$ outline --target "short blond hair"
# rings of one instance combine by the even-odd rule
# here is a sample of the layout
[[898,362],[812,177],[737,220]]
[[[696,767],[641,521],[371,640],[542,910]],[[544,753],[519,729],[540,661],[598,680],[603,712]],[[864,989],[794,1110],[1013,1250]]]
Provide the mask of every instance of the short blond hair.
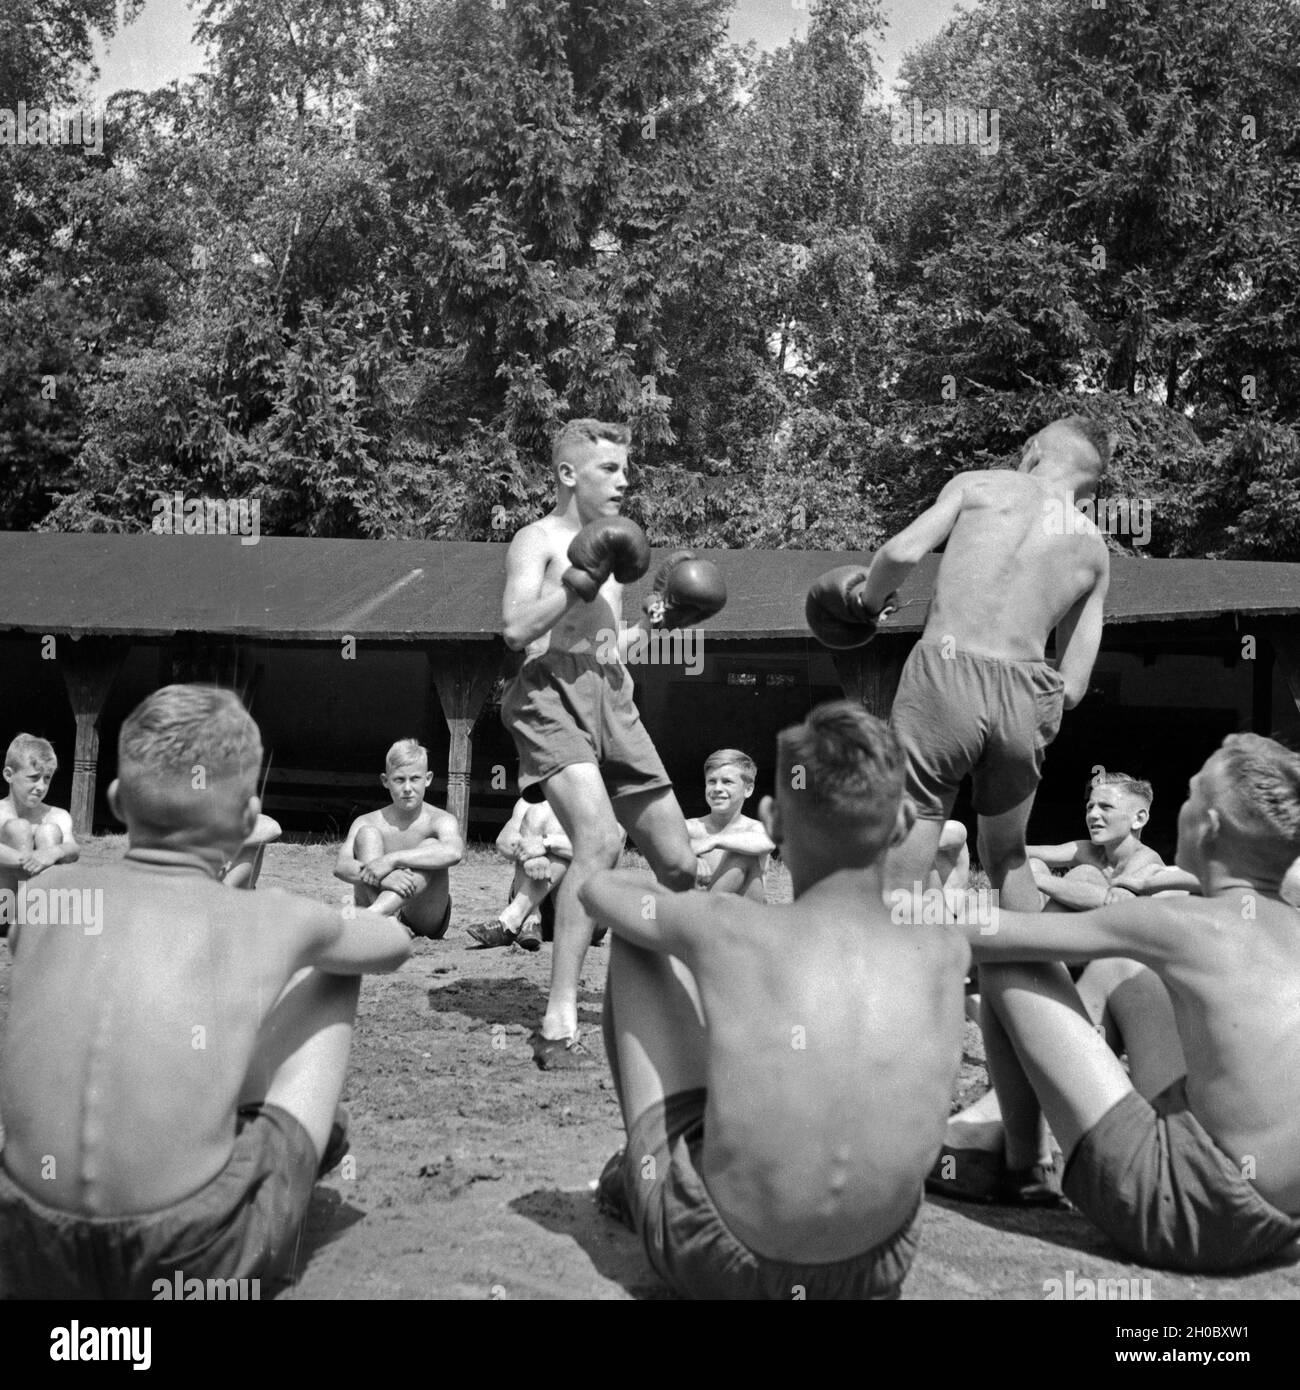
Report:
[[201,768],[204,781],[236,779],[247,783],[250,794],[255,790],[263,752],[259,729],[235,693],[216,686],[197,684],[174,684],[159,689],[139,704],[123,724],[118,739],[119,780],[129,784],[182,778],[190,783]]
[[582,454],[595,445],[604,442],[613,443],[625,448],[629,447],[631,442],[631,429],[624,424],[585,418],[569,421],[553,436],[551,454],[553,470],[563,461],[573,461],[574,453]]
[[715,769],[724,766],[734,766],[741,772],[743,779],[751,783],[756,780],[757,766],[753,759],[739,749],[725,748],[711,753],[704,764],[704,774],[706,778]]
[[414,738],[403,738],[395,742],[388,751],[385,758],[385,773],[390,772],[406,763],[422,759],[427,767],[429,762],[428,750]]
[[11,771],[18,771],[29,765],[39,771],[48,769],[52,772],[57,769],[58,761],[54,748],[48,740],[25,733],[19,733],[12,740],[5,755],[4,767]]
[[1222,816],[1239,839],[1247,843],[1255,862],[1275,870],[1281,878],[1300,855],[1300,755],[1274,740],[1251,732],[1228,735],[1215,755],[1220,765],[1219,792],[1214,801]]

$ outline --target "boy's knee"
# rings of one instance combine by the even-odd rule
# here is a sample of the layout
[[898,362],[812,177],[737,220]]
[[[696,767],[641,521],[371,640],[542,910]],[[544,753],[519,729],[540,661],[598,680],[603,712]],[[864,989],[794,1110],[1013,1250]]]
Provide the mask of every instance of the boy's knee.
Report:
[[33,833],[33,847],[37,849],[55,848],[63,844],[64,838],[63,833],[57,825],[49,824],[45,824],[35,827]]
[[663,886],[674,892],[686,892],[694,889],[696,883],[697,861],[695,855],[689,852],[689,846],[685,854],[678,853],[665,863],[658,879]]
[[370,827],[363,827],[356,835],[354,843],[354,857],[363,864],[382,856],[384,852],[383,839],[380,832]]
[[1065,878],[1071,881],[1108,889],[1109,883],[1103,871],[1095,865],[1084,864],[1075,866],[1066,873]]
[[34,848],[34,827],[24,820],[13,818],[0,825],[0,842],[10,848],[18,850],[29,850]]

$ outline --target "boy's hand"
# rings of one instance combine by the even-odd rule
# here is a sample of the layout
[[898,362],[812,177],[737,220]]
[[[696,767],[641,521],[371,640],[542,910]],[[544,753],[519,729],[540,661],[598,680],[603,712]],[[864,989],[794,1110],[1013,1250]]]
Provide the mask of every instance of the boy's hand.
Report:
[[58,862],[58,850],[47,848],[35,850],[28,854],[20,861],[21,867],[27,874],[33,876],[38,874]]
[[527,858],[522,865],[525,873],[529,878],[540,881],[547,880],[550,875],[550,861],[544,854]]
[[410,870],[398,868],[391,871],[382,879],[380,886],[389,891],[395,892],[404,898],[410,897],[415,893],[418,883],[416,876]]
[[692,838],[690,842],[691,848],[697,856],[702,856],[716,849],[716,837],[711,835],[704,835],[697,838]]
[[1036,886],[1042,888],[1053,881],[1055,876],[1042,860],[1032,857],[1028,862]]
[[397,867],[390,855],[385,854],[371,861],[362,867],[360,878],[368,886],[379,888],[384,879],[393,873]]

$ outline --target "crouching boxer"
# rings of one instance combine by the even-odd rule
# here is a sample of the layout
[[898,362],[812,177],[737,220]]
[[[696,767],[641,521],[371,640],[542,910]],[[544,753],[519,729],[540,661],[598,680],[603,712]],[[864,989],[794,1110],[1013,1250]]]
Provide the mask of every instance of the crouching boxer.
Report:
[[[696,860],[670,779],[637,712],[625,652],[642,625],[623,626],[623,587],[642,577],[650,567],[650,547],[639,527],[619,514],[628,483],[628,427],[578,419],[561,429],[551,451],[558,495],[552,513],[518,531],[508,550],[502,633],[510,649],[527,652],[525,662],[503,697],[502,716],[517,745],[520,791],[528,800],[549,802],[572,846],[572,864],[558,887],[549,997],[545,1016],[531,1039],[536,1064],[544,1070],[592,1064],[578,1037],[577,998],[582,966],[595,924],[578,895],[591,873],[615,866],[626,829],[664,887],[684,891],[694,885]],[[679,551],[661,567],[646,603],[646,626],[676,627],[702,620],[722,609],[726,593],[714,566]],[[617,659],[612,662],[599,634],[619,633]]]

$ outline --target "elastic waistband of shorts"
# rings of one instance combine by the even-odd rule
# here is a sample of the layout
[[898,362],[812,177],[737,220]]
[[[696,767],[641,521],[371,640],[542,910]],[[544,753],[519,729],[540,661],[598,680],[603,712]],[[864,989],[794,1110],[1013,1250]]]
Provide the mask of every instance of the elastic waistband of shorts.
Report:
[[923,638],[916,645],[940,652],[941,659],[948,661],[959,659],[969,662],[999,667],[1042,669],[1059,676],[1059,670],[1045,657],[1007,657],[969,651],[958,646],[950,656],[946,651],[948,640],[940,638]]
[[[83,1213],[49,1205],[20,1184],[10,1173],[0,1151],[0,1195],[18,1199],[30,1210],[50,1224],[106,1231],[134,1232],[146,1229],[152,1224],[185,1217],[192,1206],[201,1207],[210,1191],[229,1171],[238,1149],[232,1146],[232,1151],[223,1167],[194,1191],[163,1207],[141,1212],[103,1215]],[[311,1150],[311,1141],[300,1121],[289,1111],[273,1103],[261,1102],[241,1109],[240,1113],[249,1116],[255,1111],[285,1133],[287,1139],[292,1143],[295,1131],[301,1131],[302,1138]]]
[[566,650],[554,651],[549,650],[537,656],[529,658],[521,668],[520,675],[535,669],[561,670],[571,673],[594,671],[603,675],[613,671],[623,671],[622,663],[614,661],[602,661],[595,652],[573,652]]

